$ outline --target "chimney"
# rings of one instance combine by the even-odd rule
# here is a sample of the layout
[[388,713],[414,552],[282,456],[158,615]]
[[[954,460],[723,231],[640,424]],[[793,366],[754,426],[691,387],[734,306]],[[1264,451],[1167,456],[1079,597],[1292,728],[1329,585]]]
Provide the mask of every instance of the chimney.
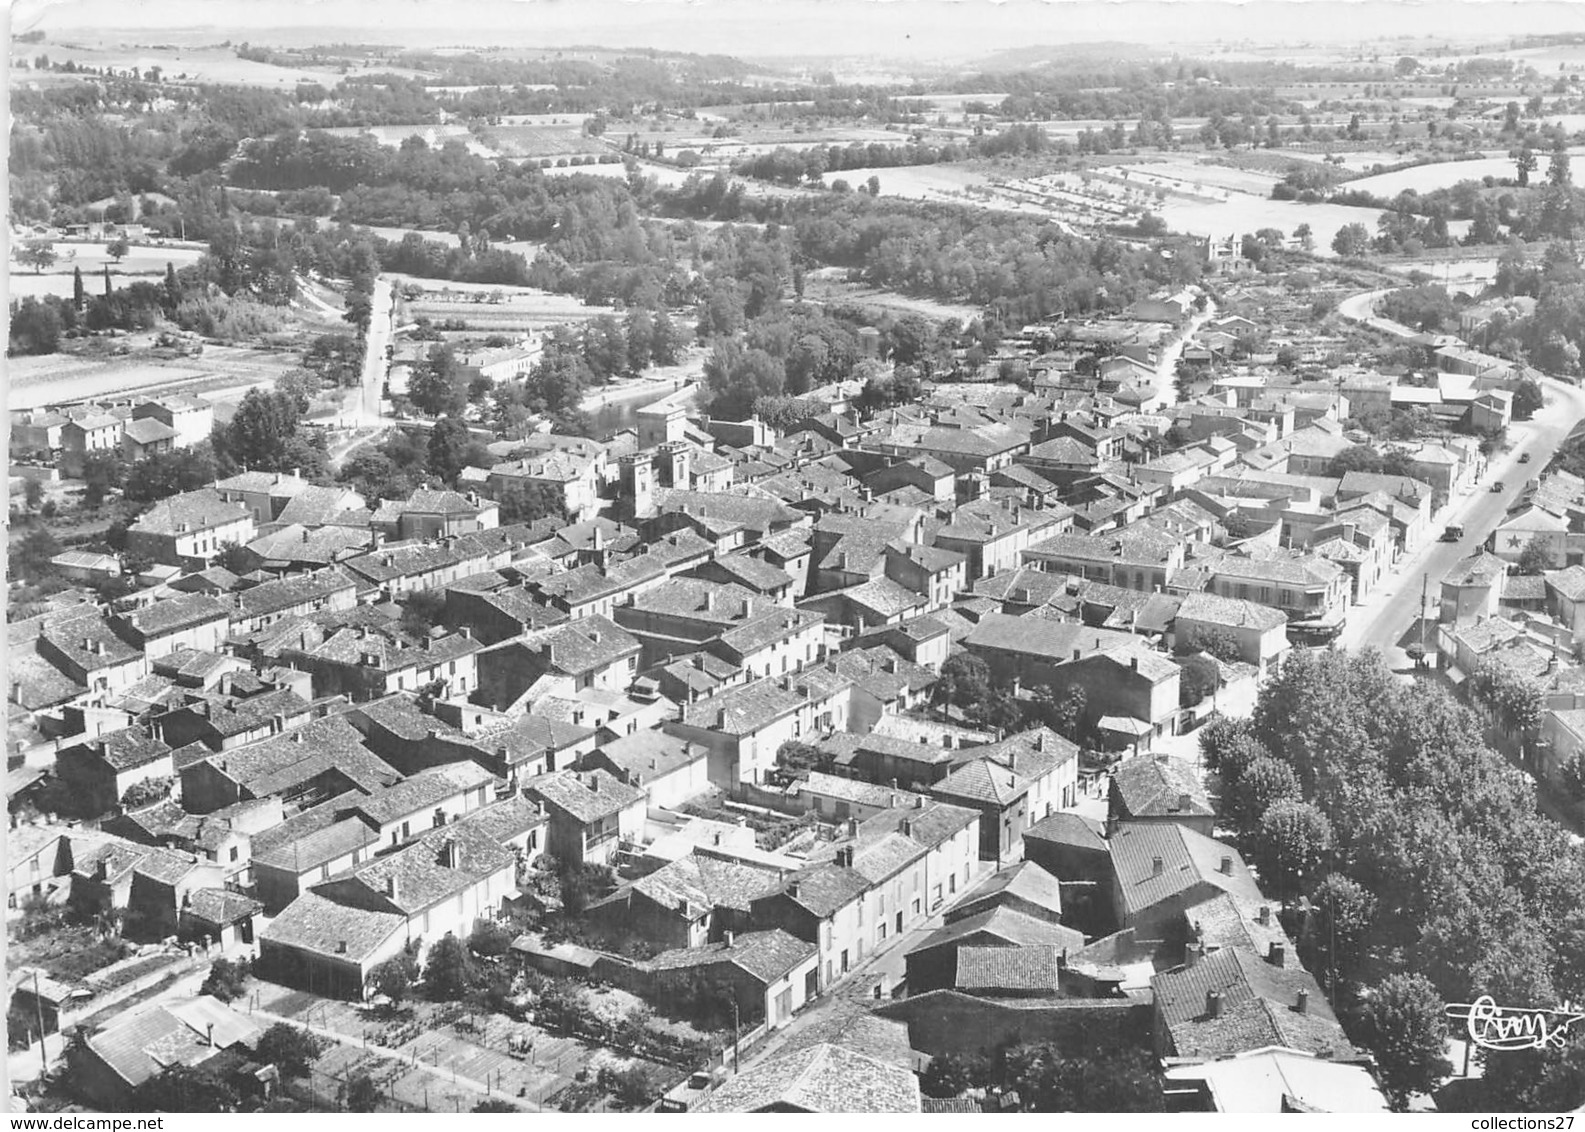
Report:
[[390,900],[394,901],[399,898],[399,884],[397,876],[393,874],[387,877],[385,887],[386,895]]
[[1232,875],[1232,857],[1224,855],[1221,859],[1220,864],[1220,872],[1225,875]]
[[209,1048],[215,1048],[214,1031],[214,1023],[209,1021],[206,1025],[206,1043]]
[[1308,1007],[1309,993],[1307,989],[1300,988],[1297,993],[1295,1009],[1298,1014],[1305,1014],[1308,1012]]
[[914,803],[914,809],[923,809],[925,804],[925,797],[922,795],[916,795]]
[[788,896],[795,898],[799,897],[800,887],[799,882],[795,880],[789,883],[786,888],[786,892]]
[[849,817],[847,825],[847,833],[849,837],[856,837],[858,824],[857,819]]
[[336,954],[347,954],[348,948],[347,940],[338,940],[336,947]]
[[1074,647],[1072,659],[1075,661],[1079,661],[1082,657],[1082,652],[1080,648]]
[[1185,948],[1184,959],[1184,967],[1193,968],[1204,958],[1205,949],[1202,943],[1192,943]]
[[1130,657],[1130,667],[1133,672],[1137,673],[1139,669],[1139,659],[1137,655]]
[[1206,1001],[1206,1015],[1210,1018],[1214,1018],[1219,1017],[1221,1010],[1221,996],[1219,992],[1215,990],[1211,990],[1207,992]]
[[1161,877],[1164,873],[1164,861],[1159,855],[1152,858],[1152,877]]
[[910,819],[904,818],[901,823],[900,827],[901,833],[905,836],[912,836],[913,823]]
[[1263,926],[1269,925],[1270,921],[1270,908],[1266,905],[1261,905],[1258,911],[1258,923]]
[[1180,793],[1178,801],[1178,810],[1181,812],[1188,811],[1191,807],[1191,795],[1187,793]]
[[1286,957],[1285,946],[1281,943],[1271,943],[1268,955],[1268,962],[1272,965],[1278,967],[1284,966]]
[[734,931],[728,930],[723,933],[723,942],[725,946],[729,948],[733,946],[735,937]]

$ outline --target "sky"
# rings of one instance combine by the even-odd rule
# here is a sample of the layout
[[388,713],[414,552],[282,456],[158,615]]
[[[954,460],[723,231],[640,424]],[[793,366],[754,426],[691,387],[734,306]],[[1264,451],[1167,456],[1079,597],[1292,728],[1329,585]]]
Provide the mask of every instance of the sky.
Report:
[[645,47],[756,58],[822,55],[952,60],[1012,47],[1094,41],[1126,41],[1156,46],[1218,41],[1355,44],[1369,38],[1416,36],[1498,40],[1525,33],[1585,30],[1585,2],[1570,0],[1255,0],[931,0],[273,0],[14,0],[12,32],[90,30],[97,34],[212,28],[265,43],[305,42],[304,33],[324,29],[325,39],[438,46],[464,45]]

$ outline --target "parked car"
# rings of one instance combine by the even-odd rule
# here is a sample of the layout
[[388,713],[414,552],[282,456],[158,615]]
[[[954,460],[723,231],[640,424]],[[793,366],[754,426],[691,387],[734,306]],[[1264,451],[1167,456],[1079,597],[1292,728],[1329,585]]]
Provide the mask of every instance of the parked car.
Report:
[[1441,537],[1441,541],[1446,542],[1455,542],[1461,539],[1464,535],[1464,529],[1462,525],[1458,524],[1450,524],[1443,531]]
[[1491,489],[1492,493],[1497,493],[1502,492],[1505,488],[1504,482],[1499,480],[1493,483]]
[[1521,464],[1526,464],[1530,462],[1531,458],[1531,453],[1525,452],[1520,455],[1518,462]]

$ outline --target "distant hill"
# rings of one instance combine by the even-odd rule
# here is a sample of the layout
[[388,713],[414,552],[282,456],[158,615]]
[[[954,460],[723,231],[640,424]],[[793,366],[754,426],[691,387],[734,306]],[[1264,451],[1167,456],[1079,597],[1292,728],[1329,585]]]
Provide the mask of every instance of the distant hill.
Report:
[[1056,63],[1075,64],[1114,63],[1128,60],[1145,61],[1163,57],[1162,50],[1135,43],[1109,42],[1041,45],[1012,48],[992,53],[968,65],[973,69],[985,72],[1022,70]]

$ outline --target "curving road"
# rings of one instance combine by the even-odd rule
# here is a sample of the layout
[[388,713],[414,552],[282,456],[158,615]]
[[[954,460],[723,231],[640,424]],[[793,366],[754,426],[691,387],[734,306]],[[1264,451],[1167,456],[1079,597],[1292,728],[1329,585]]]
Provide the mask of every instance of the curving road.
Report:
[[[1459,561],[1479,550],[1530,478],[1538,475],[1585,414],[1585,390],[1548,377],[1543,383],[1545,406],[1532,420],[1509,425],[1507,449],[1492,455],[1485,474],[1469,494],[1453,498],[1435,518],[1433,540],[1447,524],[1462,523],[1466,534],[1456,542],[1433,541],[1403,559],[1383,577],[1364,603],[1352,609],[1337,643],[1343,648],[1376,647],[1394,668],[1407,667],[1410,662],[1403,648],[1414,641],[1413,631],[1421,610],[1422,589],[1433,611],[1439,598],[1441,582]],[[1374,291],[1351,297],[1337,307],[1342,316],[1404,339],[1417,336],[1416,330],[1375,314],[1374,303],[1388,291]],[[1434,630],[1426,629],[1426,647],[1435,648]],[[1529,452],[1529,463],[1521,465],[1518,457]],[[1490,490],[1495,481],[1504,484],[1502,491]]]

